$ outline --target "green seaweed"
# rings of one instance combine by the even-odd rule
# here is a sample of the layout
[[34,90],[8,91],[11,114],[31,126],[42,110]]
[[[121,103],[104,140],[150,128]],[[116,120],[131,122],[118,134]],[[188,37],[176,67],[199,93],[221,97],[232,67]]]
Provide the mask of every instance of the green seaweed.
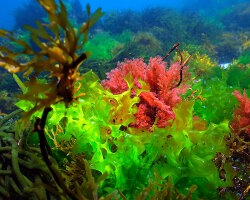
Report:
[[193,88],[203,92],[201,94],[203,99],[201,100],[197,100],[195,103],[194,107],[195,115],[197,115],[201,117],[210,123],[211,122],[218,124],[224,121],[225,120],[231,120],[233,116],[233,109],[236,102],[235,98],[233,97],[232,92],[236,89],[238,89],[238,87],[231,88],[227,86],[225,80],[222,80],[217,77],[215,77],[209,80],[200,80]]
[[98,61],[99,60],[111,60],[112,58],[112,50],[120,43],[109,35],[111,34],[105,33],[98,33],[93,36],[92,39],[88,40],[88,41],[85,46],[85,50],[86,49],[92,52],[92,53],[89,59]]
[[243,55],[237,60],[236,60],[229,65],[228,69],[228,73],[227,84],[232,87],[239,87],[243,90],[246,89],[248,93],[248,91],[250,87],[249,78],[250,78],[249,74],[250,74],[249,60],[250,56],[249,53],[247,53]]
[[[220,178],[216,167],[212,161],[217,152],[226,152],[224,137],[229,134],[228,121],[221,122],[217,125],[212,123],[206,128],[202,130],[197,130],[193,125],[193,102],[183,102],[180,106],[175,109],[176,119],[171,128],[162,129],[155,127],[153,134],[145,130],[141,131],[134,128],[129,128],[123,131],[120,127],[126,127],[133,118],[125,118],[122,124],[113,123],[112,117],[109,115],[112,106],[107,99],[112,99],[112,94],[103,89],[99,84],[99,78],[91,71],[85,74],[85,78],[81,81],[82,87],[81,91],[87,94],[80,98],[79,102],[66,110],[63,104],[57,104],[52,106],[53,109],[48,117],[47,126],[47,130],[53,134],[50,130],[56,130],[56,126],[59,124],[63,125],[62,120],[66,117],[66,126],[64,130],[53,137],[59,143],[73,145],[66,153],[78,154],[82,153],[88,158],[91,169],[104,173],[108,171],[109,175],[100,186],[101,191],[105,191],[109,188],[119,188],[122,193],[128,198],[134,198],[145,186],[150,178],[153,178],[154,168],[164,180],[170,176],[173,177],[173,183],[181,193],[187,194],[188,190],[184,189],[191,187],[192,184],[196,184],[198,188],[193,194],[195,198],[208,198],[212,196],[215,200],[218,198],[216,188],[225,186],[231,184],[231,179],[230,174],[227,170],[228,175],[227,182],[223,182]],[[124,111],[116,113],[118,116],[127,111],[117,106]],[[113,95],[113,99],[118,99],[118,95]],[[208,186],[211,190],[205,190]],[[134,101],[129,102],[132,106]],[[59,145],[57,148],[64,148]],[[70,144],[73,139],[75,142]],[[65,117],[65,110],[67,114]]]

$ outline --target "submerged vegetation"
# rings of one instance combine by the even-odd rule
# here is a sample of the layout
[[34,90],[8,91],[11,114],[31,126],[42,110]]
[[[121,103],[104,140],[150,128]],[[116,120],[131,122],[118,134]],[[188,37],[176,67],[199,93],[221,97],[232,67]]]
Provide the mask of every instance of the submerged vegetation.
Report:
[[[38,7],[36,17],[42,21],[30,22],[24,28],[15,33],[0,29],[0,62],[1,80],[12,78],[6,71],[13,73],[13,82],[20,87],[17,99],[8,97],[15,91],[5,89],[11,88],[10,82],[0,82],[0,87],[5,88],[0,94],[0,198],[9,199],[148,199],[245,199],[249,190],[249,145],[250,127],[249,70],[249,30],[243,25],[244,34],[238,35],[238,41],[232,40],[238,32],[231,31],[228,37],[224,29],[237,25],[233,19],[233,25],[221,24],[227,13],[233,18],[240,18],[233,11],[243,8],[240,3],[227,12],[216,13],[221,16],[221,23],[215,22],[211,18],[207,21],[200,15],[159,8],[149,8],[141,12],[112,12],[101,18],[104,14],[100,8],[92,13],[88,4],[84,13],[78,0],[69,1],[39,0],[35,3],[27,3],[27,9]],[[216,60],[222,54],[221,60],[235,58],[227,68],[220,67]],[[26,7],[16,12],[17,19],[21,19],[22,14]],[[8,108],[10,101],[16,104],[14,108]],[[216,52],[227,47],[227,52]],[[240,17],[245,18],[246,12]]]

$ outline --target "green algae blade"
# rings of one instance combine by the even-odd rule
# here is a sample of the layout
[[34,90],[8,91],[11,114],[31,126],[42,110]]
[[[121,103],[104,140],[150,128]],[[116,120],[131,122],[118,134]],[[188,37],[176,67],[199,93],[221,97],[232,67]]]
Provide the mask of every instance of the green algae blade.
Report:
[[13,77],[16,82],[20,88],[22,90],[23,94],[27,92],[27,89],[23,83],[15,73],[13,73]]

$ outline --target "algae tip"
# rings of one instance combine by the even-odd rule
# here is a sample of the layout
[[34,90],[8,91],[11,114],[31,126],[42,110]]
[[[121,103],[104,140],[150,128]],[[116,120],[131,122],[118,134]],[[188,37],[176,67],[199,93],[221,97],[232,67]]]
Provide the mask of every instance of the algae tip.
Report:
[[13,77],[16,82],[22,91],[23,95],[27,90],[27,86],[26,88],[25,85],[23,83],[15,73],[13,73]]

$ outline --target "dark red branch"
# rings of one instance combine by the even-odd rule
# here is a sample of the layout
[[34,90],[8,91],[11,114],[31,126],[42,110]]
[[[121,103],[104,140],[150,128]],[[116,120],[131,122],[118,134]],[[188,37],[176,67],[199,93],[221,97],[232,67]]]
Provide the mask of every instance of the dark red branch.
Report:
[[192,56],[190,55],[184,62],[183,64],[182,61],[182,55],[180,51],[177,51],[180,53],[181,57],[181,65],[180,74],[180,78],[179,83],[175,86],[177,87],[181,84],[183,76],[183,69],[186,64],[190,58]]
[[163,57],[162,61],[164,61],[172,52],[173,51],[180,45],[180,42],[176,43],[168,53]]
[[176,49],[178,52],[181,58],[181,62],[180,60],[181,66],[183,62],[183,57],[181,52],[180,51],[178,47],[176,47]]

